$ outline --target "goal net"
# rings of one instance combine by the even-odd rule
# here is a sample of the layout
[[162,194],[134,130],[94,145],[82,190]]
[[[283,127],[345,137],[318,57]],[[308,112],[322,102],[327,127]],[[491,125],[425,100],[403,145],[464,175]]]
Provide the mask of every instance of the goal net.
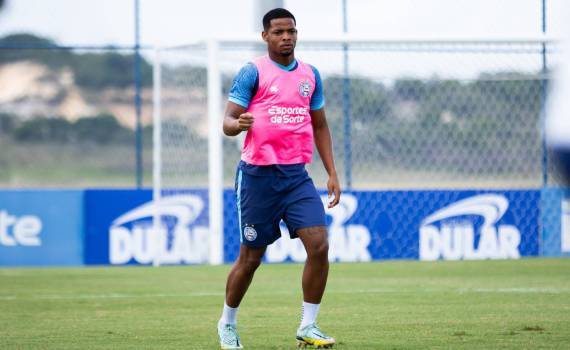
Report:
[[[299,39],[296,57],[319,68],[324,85],[327,120],[333,136],[335,159],[343,188],[348,191],[410,190],[415,189],[502,189],[537,188],[558,183],[556,172],[545,149],[542,136],[542,115],[550,68],[555,66],[557,57],[554,44],[546,38],[464,39],[417,39],[401,40],[341,37],[327,38]],[[236,166],[239,160],[243,137],[224,137],[221,131],[223,110],[233,78],[242,65],[267,51],[257,37],[222,40],[158,50],[155,61],[155,199],[185,194],[197,196],[203,200],[202,214],[197,216],[198,224],[208,228],[202,240],[208,240],[208,247],[201,257],[211,263],[221,263],[229,251],[236,251],[240,241],[223,239],[223,226],[236,225],[237,218],[223,217],[231,198]],[[308,168],[317,188],[325,188],[327,178],[317,153]],[[429,198],[415,198],[413,206],[430,206]],[[377,203],[379,211],[402,203]]]

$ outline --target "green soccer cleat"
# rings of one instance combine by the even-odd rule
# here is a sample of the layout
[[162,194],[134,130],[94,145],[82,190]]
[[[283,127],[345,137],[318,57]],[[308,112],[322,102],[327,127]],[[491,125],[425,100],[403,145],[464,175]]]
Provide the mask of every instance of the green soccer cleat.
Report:
[[220,340],[221,349],[227,350],[228,349],[243,349],[243,346],[240,340],[237,330],[236,325],[232,324],[226,324],[218,323],[218,333]]
[[296,339],[298,340],[298,347],[314,346],[317,348],[326,348],[324,349],[332,348],[336,342],[334,338],[330,337],[322,332],[318,327],[316,323],[312,323],[302,328],[297,331]]

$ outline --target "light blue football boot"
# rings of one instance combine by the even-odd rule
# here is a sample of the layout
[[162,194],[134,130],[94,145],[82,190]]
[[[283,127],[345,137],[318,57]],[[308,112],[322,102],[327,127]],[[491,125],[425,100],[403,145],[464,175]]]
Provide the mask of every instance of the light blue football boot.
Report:
[[313,346],[317,348],[326,348],[324,349],[332,348],[336,342],[335,339],[327,335],[320,330],[316,323],[312,323],[302,328],[297,331],[296,339],[298,340],[298,346],[301,347]]
[[221,349],[227,350],[230,349],[243,349],[243,346],[240,340],[237,330],[236,325],[232,324],[225,324],[218,322],[218,333],[220,340]]

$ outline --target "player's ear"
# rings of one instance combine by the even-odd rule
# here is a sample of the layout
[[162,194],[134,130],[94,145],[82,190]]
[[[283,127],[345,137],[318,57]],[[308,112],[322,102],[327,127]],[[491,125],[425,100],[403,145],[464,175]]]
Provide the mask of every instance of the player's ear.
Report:
[[261,35],[263,40],[266,42],[268,41],[267,37],[268,35],[269,34],[265,31],[262,31]]

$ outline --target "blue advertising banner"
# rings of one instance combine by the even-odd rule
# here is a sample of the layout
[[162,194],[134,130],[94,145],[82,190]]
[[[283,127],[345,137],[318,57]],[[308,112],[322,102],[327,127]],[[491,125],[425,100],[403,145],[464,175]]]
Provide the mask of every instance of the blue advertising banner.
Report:
[[[356,191],[343,193],[339,206],[326,211],[329,231],[330,260],[342,262],[393,259],[448,260],[473,259],[517,259],[521,257],[538,255],[540,226],[544,222],[542,254],[563,256],[570,248],[570,205],[559,190],[541,194],[540,190],[482,191]],[[23,191],[0,191],[0,265],[21,266],[25,265],[136,264],[196,264],[209,262],[209,242],[208,194],[206,189],[180,191],[153,203],[151,190]],[[233,263],[239,252],[239,237],[235,191],[224,190],[224,262]],[[286,225],[281,225],[282,238],[267,248],[265,262],[300,262],[307,258],[300,240],[290,240]],[[560,213],[555,216],[543,214],[555,209]],[[160,218],[154,228],[153,214]],[[326,193],[322,193],[323,205],[327,203]]]
[[570,190],[559,188],[544,188],[541,193],[541,215],[542,229],[540,255],[545,256],[557,257],[562,256],[570,256]]
[[[134,264],[151,264],[155,262],[162,264],[191,264],[208,262],[208,216],[207,193],[206,189],[178,191],[175,196],[167,196],[156,202],[152,202],[152,190],[86,190],[85,195],[85,213],[86,225],[85,248],[85,264],[109,264],[113,265]],[[160,218],[158,227],[153,227],[153,214]]]
[[82,235],[83,231],[83,192],[71,190],[67,191],[31,190],[16,190],[12,191],[0,191],[0,266],[52,266],[81,265],[83,261]]
[[[538,254],[538,243],[540,213],[539,208],[540,190],[514,190],[510,191],[359,191],[343,193],[339,206],[326,211],[329,225],[330,261],[364,261],[386,259],[454,260],[465,259],[517,259],[523,256],[534,256]],[[239,253],[239,237],[235,196],[233,191],[229,190],[224,193],[225,241],[224,262],[233,262]],[[268,248],[264,259],[268,262],[303,261],[306,257],[301,241],[289,239],[286,227],[281,225],[282,238]],[[323,204],[327,202],[326,194],[322,193]]]

